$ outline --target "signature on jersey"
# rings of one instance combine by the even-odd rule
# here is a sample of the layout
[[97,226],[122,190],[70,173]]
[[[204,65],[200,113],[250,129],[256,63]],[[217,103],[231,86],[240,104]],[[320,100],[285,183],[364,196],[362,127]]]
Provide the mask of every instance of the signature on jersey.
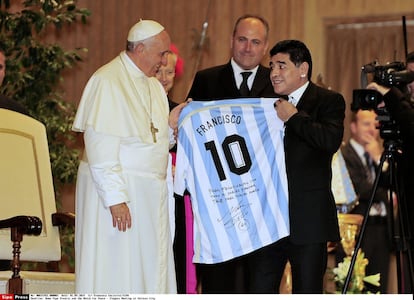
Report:
[[225,214],[222,218],[218,218],[217,220],[219,223],[223,223],[223,224],[226,228],[235,227],[239,230],[244,231],[248,230],[250,225],[249,220],[245,217],[249,214],[251,203],[243,203],[235,206],[230,207],[230,208],[229,212]]

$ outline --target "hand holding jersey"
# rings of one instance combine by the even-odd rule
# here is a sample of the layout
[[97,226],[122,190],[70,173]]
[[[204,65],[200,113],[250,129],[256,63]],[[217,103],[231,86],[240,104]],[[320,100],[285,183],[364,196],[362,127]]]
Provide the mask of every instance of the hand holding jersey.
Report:
[[283,145],[283,122],[276,116],[273,106],[276,99],[262,98],[248,98],[201,102],[195,101],[188,103],[180,115],[175,180],[175,192],[182,195],[186,187],[191,194],[194,217],[194,229],[195,233],[194,248],[195,253],[194,262],[201,263],[219,263],[251,252],[288,235],[289,231],[287,185]]

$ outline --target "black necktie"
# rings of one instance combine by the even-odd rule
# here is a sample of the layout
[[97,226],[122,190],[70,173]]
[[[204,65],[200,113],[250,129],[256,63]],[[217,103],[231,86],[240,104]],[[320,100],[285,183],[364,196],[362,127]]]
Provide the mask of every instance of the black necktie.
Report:
[[371,159],[369,153],[365,152],[364,155],[366,164],[366,168],[367,178],[370,183],[372,183],[374,179],[373,176],[373,171],[374,167]]
[[[366,162],[366,167],[367,179],[371,184],[374,182],[375,176],[374,177],[375,171],[375,167],[372,160],[370,156],[366,151],[364,154],[364,155]],[[382,204],[379,202],[374,202],[373,201],[372,206],[375,210],[374,211],[370,211],[370,215],[378,215],[383,216],[383,211]]]
[[241,72],[241,74],[243,78],[242,83],[241,83],[239,91],[240,91],[240,95],[243,97],[248,97],[250,95],[250,91],[247,83],[248,77],[253,73],[251,72]]

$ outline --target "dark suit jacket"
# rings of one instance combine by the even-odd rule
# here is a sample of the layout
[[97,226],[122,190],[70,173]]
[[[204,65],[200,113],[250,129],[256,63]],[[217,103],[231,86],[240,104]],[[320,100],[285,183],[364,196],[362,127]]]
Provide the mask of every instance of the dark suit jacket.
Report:
[[[343,156],[352,182],[354,187],[355,191],[359,197],[359,204],[350,212],[358,214],[365,215],[368,208],[369,201],[371,196],[373,184],[368,181],[367,179],[365,167],[363,163],[358,155],[355,150],[349,142],[340,148]],[[374,202],[378,203],[380,202],[384,202],[385,206],[388,207],[387,194],[387,190],[385,187],[388,179],[388,175],[385,171],[380,178],[380,184],[377,189],[374,199]]]
[[30,115],[29,114],[25,107],[23,107],[20,103],[9,98],[4,95],[0,95],[0,108],[2,108],[12,110],[26,115]]
[[319,87],[311,82],[308,86],[297,105],[298,113],[292,116],[285,124],[285,153],[289,192],[290,232],[290,239],[292,243],[299,244],[320,243],[339,240],[339,232],[336,207],[331,188],[331,179],[332,175],[331,164],[333,154],[337,151],[342,141],[344,128],[343,123],[345,112],[345,102],[341,94]]
[[[390,92],[386,93],[384,96],[384,101],[391,117],[396,123],[400,131],[399,138],[401,141],[402,154],[400,155],[395,154],[393,159],[397,162],[395,172],[397,173],[400,192],[399,199],[403,209],[407,209],[408,224],[409,222],[412,237],[414,234],[414,207],[414,182],[413,178],[414,162],[414,108],[409,99],[404,97],[397,87],[392,87]],[[411,250],[414,256],[414,238],[411,241]],[[414,267],[414,259],[413,261],[413,269]],[[408,228],[406,232],[408,234]]]
[[[232,67],[230,61],[226,64],[213,67],[197,72],[190,91],[187,98],[193,98],[193,100],[206,100],[229,99],[241,97],[235,81]],[[270,79],[270,69],[260,65],[257,71],[250,93],[250,97],[276,97]]]
[[[194,100],[204,101],[237,98],[241,97],[240,93],[235,82],[233,70],[230,61],[226,64],[213,67],[197,72],[188,96]],[[247,278],[248,268],[242,260],[237,259],[216,266],[205,268],[202,264],[197,266],[197,270],[199,277],[201,274],[201,284],[205,289],[205,293],[210,293],[220,291],[224,293],[246,293],[247,282],[243,279]],[[255,76],[250,94],[250,97],[267,97],[272,98],[276,97],[270,79],[270,69],[260,65]]]

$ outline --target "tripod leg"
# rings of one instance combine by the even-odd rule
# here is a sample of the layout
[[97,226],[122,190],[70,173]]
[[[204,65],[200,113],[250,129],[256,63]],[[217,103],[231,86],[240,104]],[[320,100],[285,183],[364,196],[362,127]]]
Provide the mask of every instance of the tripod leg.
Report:
[[[356,260],[357,254],[364,236],[370,209],[372,205],[378,186],[385,160],[388,160],[390,176],[389,175],[390,201],[390,206],[389,213],[392,219],[391,226],[392,235],[395,248],[397,271],[398,289],[399,293],[407,292],[412,293],[414,287],[413,264],[410,242],[411,235],[408,220],[407,209],[405,201],[401,195],[399,185],[398,187],[397,165],[394,159],[395,145],[391,142],[384,144],[384,151],[382,154],[379,165],[376,172],[377,175],[374,182],[368,205],[356,244],[342,292],[344,294],[346,293],[349,285]],[[396,220],[394,220],[393,204],[392,202],[394,191],[397,197],[398,210],[396,214]],[[405,280],[406,278],[404,270],[407,270],[409,281]],[[405,257],[407,258],[408,264],[403,262]],[[398,225],[398,231],[396,230],[395,225]],[[405,283],[410,284],[407,287]],[[403,265],[406,269],[402,269]]]
[[[410,242],[411,233],[408,224],[409,224],[405,199],[402,194],[398,182],[397,165],[392,156],[389,159],[391,168],[390,173],[391,187],[395,187],[395,193],[397,201],[397,206],[398,210],[396,216],[396,224],[399,230],[398,232],[394,229],[394,224],[392,223],[393,234],[396,253],[397,274],[398,282],[398,290],[400,294],[410,292],[411,294],[414,288],[413,264]],[[393,209],[392,197],[390,197],[390,213],[394,216]],[[393,189],[390,189],[390,196],[392,195]],[[409,278],[405,278],[407,274]],[[408,259],[408,265],[406,262]]]

